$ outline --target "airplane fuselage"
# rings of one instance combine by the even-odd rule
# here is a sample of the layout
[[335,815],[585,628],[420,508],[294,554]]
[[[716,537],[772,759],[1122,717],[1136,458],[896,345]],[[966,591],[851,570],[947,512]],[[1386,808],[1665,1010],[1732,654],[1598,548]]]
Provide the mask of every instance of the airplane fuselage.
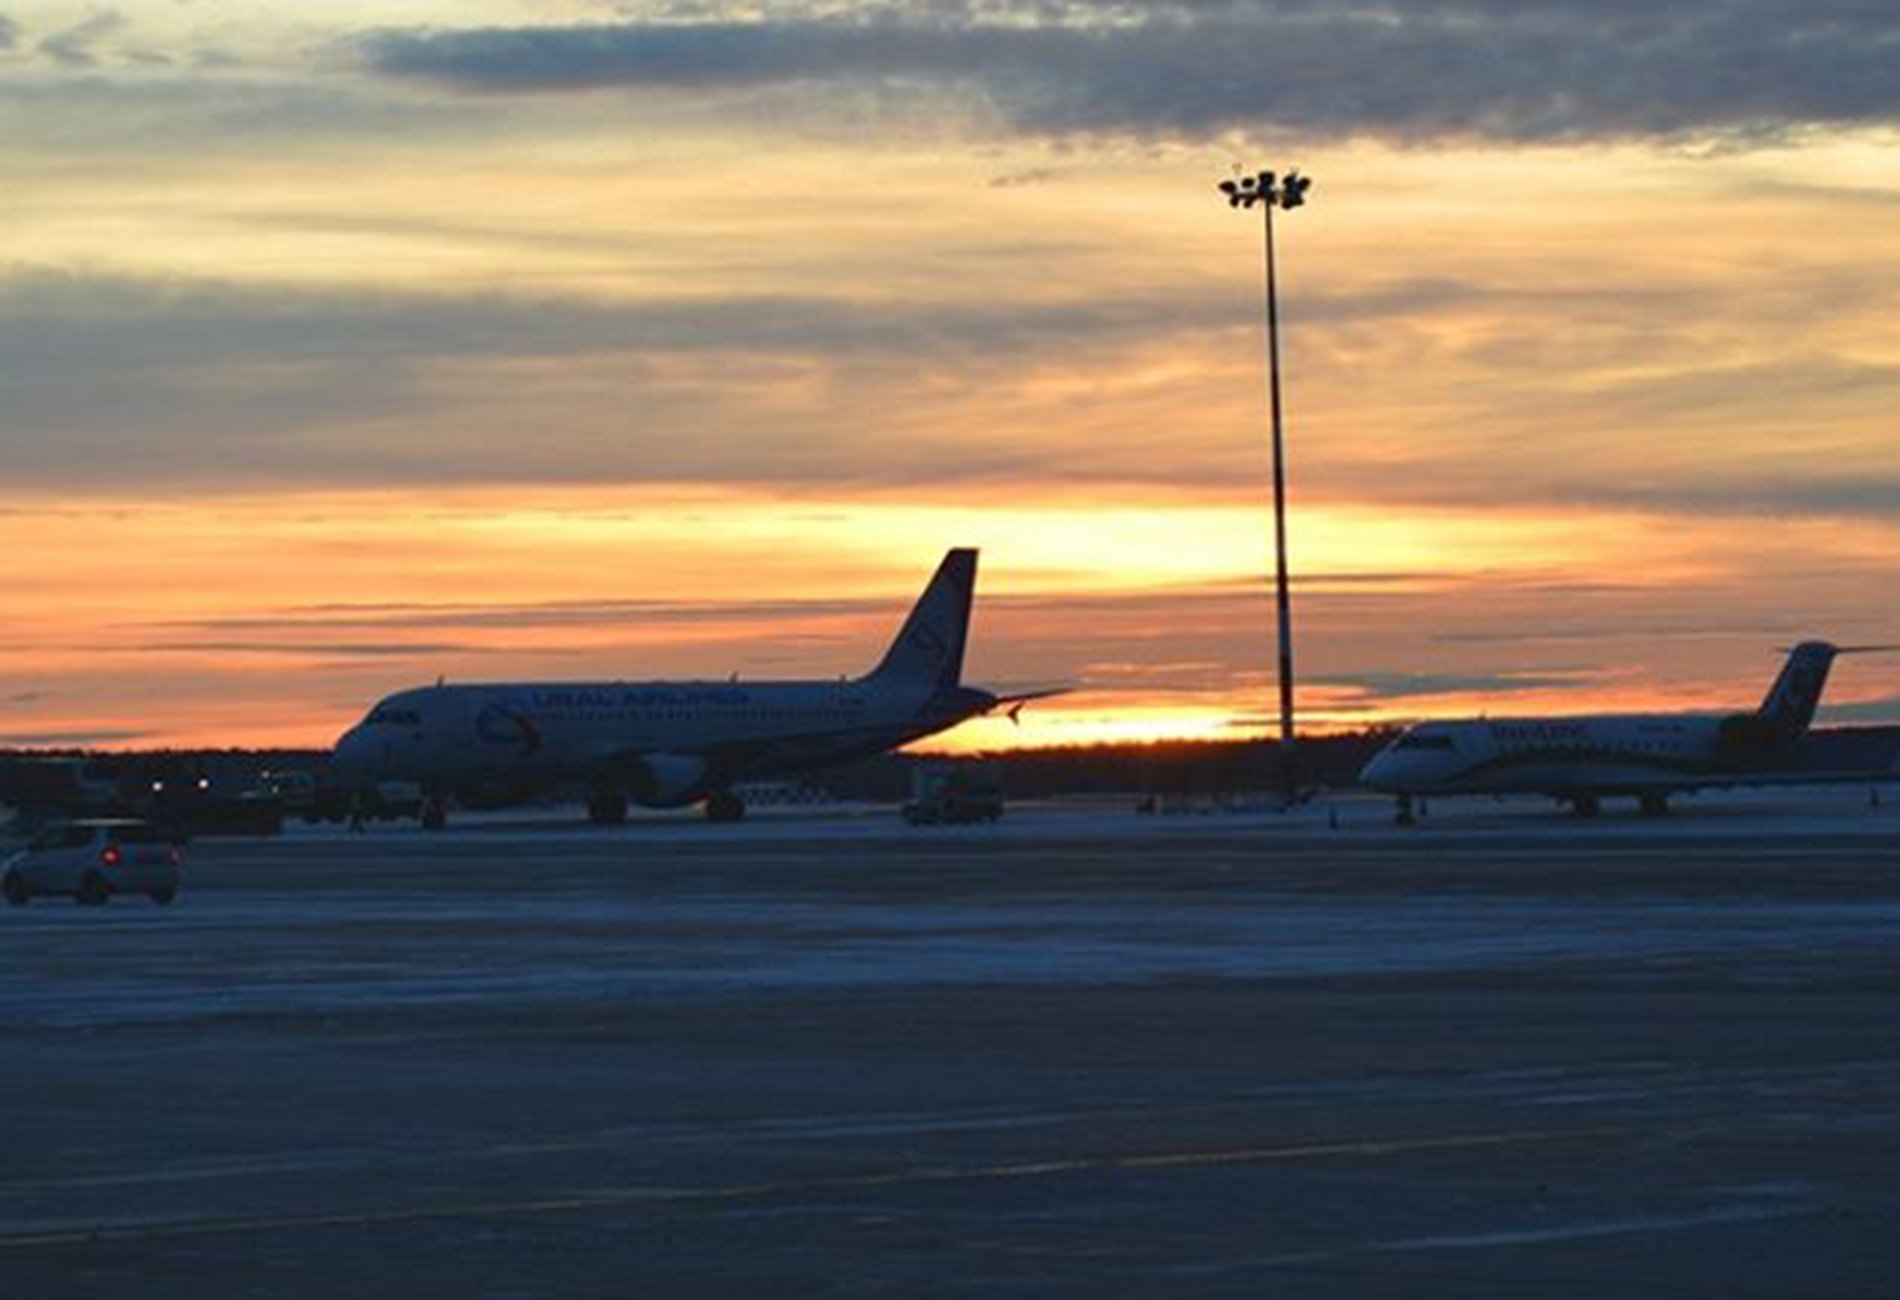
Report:
[[655,806],[680,806],[739,781],[783,775],[878,753],[948,728],[993,706],[994,696],[974,689],[932,690],[926,685],[850,679],[833,682],[709,682],[672,681],[428,686],[391,695],[337,743],[338,769],[359,780],[401,779],[472,801],[530,794],[568,783],[624,785],[637,801]]
[[1723,716],[1654,714],[1537,718],[1426,723],[1409,730],[1368,764],[1361,781],[1374,789],[1396,794],[1538,793],[1640,794],[1684,789],[1733,776],[1754,760],[1724,743]]

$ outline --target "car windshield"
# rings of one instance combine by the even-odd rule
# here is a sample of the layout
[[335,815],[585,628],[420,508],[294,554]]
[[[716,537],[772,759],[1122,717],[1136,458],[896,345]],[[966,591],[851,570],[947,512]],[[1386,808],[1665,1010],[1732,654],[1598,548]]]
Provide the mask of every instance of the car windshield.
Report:
[[29,842],[29,849],[42,850],[84,847],[92,842],[93,832],[91,827],[69,825],[49,828],[41,832]]
[[109,833],[109,838],[115,842],[127,844],[160,844],[168,842],[169,837],[157,827],[147,824],[140,824],[112,828]]

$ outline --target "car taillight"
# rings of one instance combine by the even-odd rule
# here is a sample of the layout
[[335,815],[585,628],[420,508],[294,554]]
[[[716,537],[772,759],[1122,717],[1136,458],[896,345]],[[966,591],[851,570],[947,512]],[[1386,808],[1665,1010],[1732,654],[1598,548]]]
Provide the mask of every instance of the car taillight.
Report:
[[108,866],[118,866],[122,859],[121,849],[116,845],[109,845],[101,851],[100,858],[102,864]]

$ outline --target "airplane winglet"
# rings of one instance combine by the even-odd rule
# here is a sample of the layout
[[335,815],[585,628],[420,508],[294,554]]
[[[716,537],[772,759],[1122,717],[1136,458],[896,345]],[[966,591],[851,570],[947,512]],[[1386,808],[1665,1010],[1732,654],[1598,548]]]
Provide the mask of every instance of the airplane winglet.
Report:
[[1035,691],[997,696],[984,711],[991,714],[1000,708],[1004,710],[1004,715],[1015,725],[1020,725],[1020,715],[1024,707],[1031,702],[1073,692],[1077,688],[1069,687],[1061,687]]

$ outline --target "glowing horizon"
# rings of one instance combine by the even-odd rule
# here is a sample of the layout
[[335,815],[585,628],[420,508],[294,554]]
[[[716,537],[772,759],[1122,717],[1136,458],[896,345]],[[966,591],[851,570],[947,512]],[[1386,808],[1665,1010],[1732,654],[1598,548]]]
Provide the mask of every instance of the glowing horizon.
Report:
[[[1033,706],[1019,722],[976,722],[932,743],[950,750],[1265,734],[1271,613],[1261,508],[1184,498],[1143,509],[1050,503],[1038,507],[912,506],[875,498],[785,505],[745,494],[636,489],[596,494],[582,511],[564,493],[461,491],[272,495],[193,503],[15,504],[16,564],[43,577],[15,588],[42,616],[4,650],[13,691],[0,743],[264,747],[325,745],[383,694],[425,681],[818,677],[861,672],[873,662],[940,555],[935,537],[984,548],[966,678],[1004,691],[1068,685],[1074,693]],[[1493,711],[1574,712],[1607,708],[1730,707],[1760,694],[1777,643],[1806,633],[1758,607],[1760,630],[1677,628],[1703,660],[1681,678],[1657,679],[1629,657],[1688,585],[1741,584],[1723,565],[1729,525],[1596,511],[1523,515],[1311,502],[1297,525],[1302,727],[1323,731]],[[1836,617],[1851,622],[1859,569],[1878,567],[1897,533],[1880,524],[1813,521],[1783,526],[1780,555],[1752,572],[1779,587],[1823,566],[1844,579]],[[1606,527],[1651,555],[1641,578],[1593,585],[1607,629],[1561,616],[1609,559],[1599,541]],[[1427,649],[1395,673],[1366,638],[1429,617]],[[1461,663],[1489,637],[1512,647],[1512,667],[1475,676]],[[1836,705],[1880,698],[1858,671],[1830,696]],[[104,552],[84,545],[107,528],[121,543]]]

